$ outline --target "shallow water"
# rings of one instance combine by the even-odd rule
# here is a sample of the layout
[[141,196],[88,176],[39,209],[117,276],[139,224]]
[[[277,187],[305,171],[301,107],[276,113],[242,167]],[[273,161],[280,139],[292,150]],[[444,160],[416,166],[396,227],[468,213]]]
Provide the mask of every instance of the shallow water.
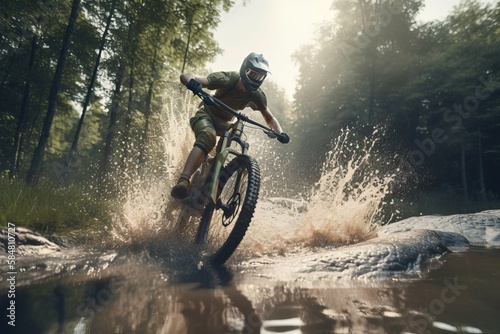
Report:
[[[175,270],[161,261],[144,254],[108,255],[101,257],[93,266],[89,260],[89,266],[47,279],[18,283],[16,291],[16,333],[406,333],[500,333],[500,250],[473,247],[466,251],[448,254],[433,262],[420,277],[408,277],[362,280],[277,281],[246,274],[237,263],[228,268],[199,270],[194,266],[178,266]],[[1,324],[1,333],[14,333],[4,317]],[[8,301],[7,294],[2,290],[1,308],[5,311]],[[108,267],[102,264],[115,257],[122,258]]]
[[[408,183],[406,172],[394,163],[397,158],[384,159],[377,153],[376,142],[358,138],[350,130],[341,134],[326,157],[318,182],[303,191],[287,189],[292,185],[276,172],[285,167],[270,160],[268,138],[259,143],[257,137],[251,138],[252,153],[261,164],[262,180],[261,197],[249,231],[226,267],[215,270],[201,266],[191,248],[191,238],[178,238],[174,232],[182,225],[195,226],[194,213],[173,201],[167,193],[175,179],[192,141],[186,118],[191,113],[179,112],[176,99],[162,116],[158,151],[165,157],[159,173],[146,173],[140,177],[130,171],[128,178],[118,185],[125,201],[110,229],[110,238],[101,238],[103,253],[67,249],[50,257],[20,258],[14,298],[8,295],[7,274],[0,276],[1,309],[5,311],[11,301],[15,301],[16,328],[8,325],[9,319],[2,314],[0,333],[208,333],[500,333],[500,250],[473,247],[468,250],[444,255],[409,275],[396,274],[373,279],[331,278],[321,278],[309,272],[299,278],[286,272],[288,263],[301,256],[313,253],[322,255],[338,245],[354,244],[373,237],[375,227],[396,219],[399,213],[387,195]],[[267,259],[272,257],[273,268],[283,268],[283,273],[272,277],[263,274]],[[382,219],[387,211],[392,213],[390,219]]]

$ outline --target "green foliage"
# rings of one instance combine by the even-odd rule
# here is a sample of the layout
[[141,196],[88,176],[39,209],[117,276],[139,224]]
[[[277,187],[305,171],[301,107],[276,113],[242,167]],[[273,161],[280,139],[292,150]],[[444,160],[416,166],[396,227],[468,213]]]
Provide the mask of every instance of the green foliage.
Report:
[[[498,55],[500,48],[500,2],[495,7],[472,0],[464,0],[443,22],[417,23],[416,16],[423,6],[423,1],[360,1],[334,0],[332,7],[337,13],[336,17],[321,28],[315,44],[303,47],[294,55],[300,66],[300,84],[295,95],[297,112],[302,116],[297,130],[308,138],[303,144],[304,155],[322,155],[329,148],[327,144],[341,128],[349,126],[368,131],[379,123],[387,124],[395,135],[387,138],[385,145],[394,147],[400,154],[407,152],[405,158],[416,170],[427,175],[434,175],[435,187],[447,187],[460,194],[461,198],[482,200],[500,193],[500,180],[496,172],[500,166],[498,132],[500,121],[500,61]],[[311,157],[304,161],[310,168]],[[311,153],[310,146],[319,148]]]
[[29,227],[43,233],[66,232],[73,230],[92,229],[101,229],[111,222],[112,206],[110,201],[99,197],[92,191],[83,186],[74,184],[65,186],[43,179],[35,186],[31,186],[18,179],[11,180],[3,174],[0,178],[0,186],[2,190],[0,194],[0,226],[6,226],[9,222],[19,226]]
[[[201,68],[220,51],[212,33],[218,23],[221,10],[227,11],[233,5],[230,0],[190,1],[177,0],[131,1],[104,0],[82,2],[82,9],[79,13],[71,40],[58,96],[55,120],[51,126],[45,166],[50,166],[52,160],[59,161],[66,156],[74,136],[84,98],[88,90],[92,90],[91,103],[101,109],[100,116],[86,118],[79,145],[87,156],[93,146],[100,146],[101,150],[92,148],[92,155],[102,151],[106,141],[110,139],[115,147],[128,155],[137,155],[145,137],[149,136],[148,119],[161,109],[162,102],[158,92],[170,83],[177,82],[180,71],[187,65],[191,71]],[[3,102],[0,106],[0,170],[7,170],[18,159],[14,174],[22,177],[29,167],[34,150],[37,146],[48,105],[49,92],[72,4],[71,0],[53,1],[35,1],[2,2],[0,8],[2,15],[0,26],[0,96]],[[103,55],[94,87],[89,88],[89,81],[96,64],[97,51],[103,46]],[[111,138],[106,130],[110,121],[108,112],[113,104],[118,110],[116,124],[109,125],[113,132]],[[114,8],[109,33],[105,43],[101,45],[102,32],[110,17],[112,5]],[[25,119],[21,119],[20,111],[24,101],[28,101]],[[14,138],[19,135],[21,139],[18,151],[14,146]],[[93,156],[93,160],[111,158]],[[118,95],[112,91],[120,86]]]
[[[73,4],[72,0],[0,1],[0,147],[0,170],[17,177],[11,182],[3,175],[1,181],[1,220],[36,228],[43,231],[54,231],[71,227],[91,226],[96,218],[100,222],[108,220],[109,208],[105,209],[106,201],[96,201],[95,195],[85,195],[83,184],[97,183],[101,186],[111,165],[114,169],[112,174],[120,176],[139,167],[137,161],[144,165],[154,152],[147,145],[155,129],[151,125],[158,117],[164,102],[159,92],[166,89],[177,89],[178,76],[186,65],[191,72],[201,68],[221,51],[213,37],[213,30],[217,27],[221,11],[227,11],[233,5],[231,0],[192,1],[178,0],[154,0],[150,1],[126,0],[82,1],[73,30],[61,80],[57,83],[54,77]],[[32,164],[35,148],[39,147],[43,123],[50,124],[50,134],[44,150],[40,183],[29,187],[21,182]],[[51,89],[55,83],[59,84],[53,122],[46,122]],[[75,135],[84,100],[90,91],[90,102],[79,137]],[[70,148],[75,138],[78,145],[69,162]],[[98,76],[91,87],[90,79],[95,70]],[[110,28],[105,40],[103,34],[108,23]],[[97,55],[100,51],[102,55],[99,63]]]

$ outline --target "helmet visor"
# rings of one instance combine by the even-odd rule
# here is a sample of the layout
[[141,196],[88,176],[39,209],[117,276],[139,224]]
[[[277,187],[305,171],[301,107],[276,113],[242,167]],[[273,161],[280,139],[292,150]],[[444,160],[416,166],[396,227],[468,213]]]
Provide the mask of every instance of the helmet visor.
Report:
[[245,72],[246,76],[252,81],[259,83],[263,82],[267,75],[267,73],[264,73],[258,72],[250,68],[247,68]]

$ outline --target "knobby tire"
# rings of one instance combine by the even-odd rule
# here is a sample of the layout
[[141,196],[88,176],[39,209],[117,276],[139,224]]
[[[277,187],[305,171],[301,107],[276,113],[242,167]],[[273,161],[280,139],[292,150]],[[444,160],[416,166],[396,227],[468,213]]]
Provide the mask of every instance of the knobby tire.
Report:
[[[233,191],[229,187],[234,186],[230,181],[240,173],[244,176],[242,186],[246,186],[244,193],[244,198],[238,206],[234,215],[234,219],[228,226],[224,227],[222,221],[216,218],[222,218],[217,216],[223,213],[221,209],[216,210],[215,204],[211,202],[206,206],[202,215],[196,238],[197,244],[203,244],[207,241],[206,249],[211,249],[208,255],[208,259],[211,264],[215,266],[221,266],[230,258],[242,240],[249,226],[254,214],[258,198],[260,186],[260,170],[256,160],[248,156],[238,156],[229,163],[220,174],[219,179],[219,183],[218,194],[222,196],[227,191]],[[214,249],[210,242],[213,238],[216,244],[218,237],[223,238],[220,234],[222,228],[224,233],[229,233],[227,237],[221,246],[216,245]],[[231,231],[224,229],[232,229]]]

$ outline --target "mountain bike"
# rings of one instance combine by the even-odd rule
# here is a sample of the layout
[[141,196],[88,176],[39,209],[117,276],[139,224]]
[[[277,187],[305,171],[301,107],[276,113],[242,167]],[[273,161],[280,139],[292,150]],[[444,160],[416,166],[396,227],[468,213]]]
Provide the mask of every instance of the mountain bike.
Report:
[[189,82],[187,87],[207,105],[214,106],[233,115],[236,119],[218,140],[214,156],[207,159],[202,168],[208,168],[208,173],[201,189],[201,196],[196,200],[204,207],[194,241],[202,248],[203,255],[213,266],[219,266],[225,263],[232,255],[242,240],[254,215],[260,188],[260,170],[257,161],[247,154],[249,147],[244,130],[246,122],[262,129],[269,138],[275,138],[284,143],[290,140],[286,133],[279,134],[270,128],[236,111],[205,91],[195,82],[192,86]]

